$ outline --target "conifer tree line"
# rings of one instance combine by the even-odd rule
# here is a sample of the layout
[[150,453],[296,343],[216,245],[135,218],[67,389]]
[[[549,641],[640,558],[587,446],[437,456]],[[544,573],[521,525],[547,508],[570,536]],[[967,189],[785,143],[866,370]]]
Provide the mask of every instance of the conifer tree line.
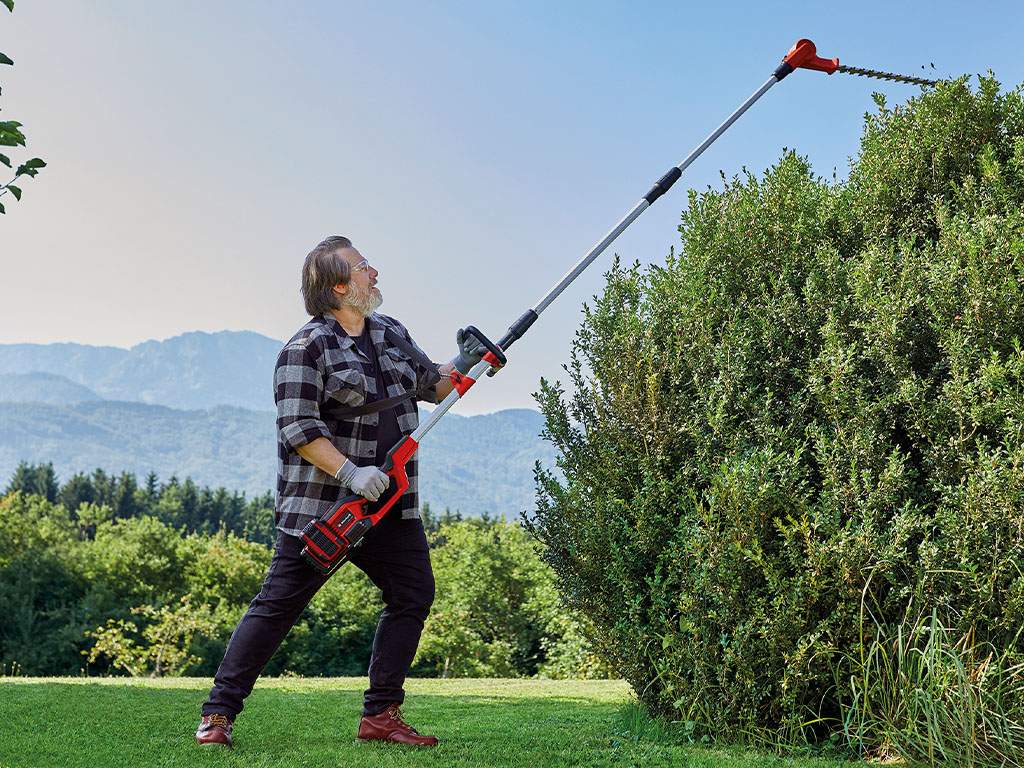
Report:
[[221,528],[244,539],[269,545],[273,543],[273,519],[274,497],[272,491],[247,499],[245,494],[220,487],[199,486],[190,477],[180,480],[175,474],[162,483],[156,473],[151,470],[141,484],[133,473],[109,474],[99,467],[90,474],[78,472],[61,484],[51,463],[34,465],[21,461],[4,491],[40,496],[52,503],[59,503],[74,515],[85,504],[109,509],[110,519],[123,519],[150,516],[186,533],[214,533]]

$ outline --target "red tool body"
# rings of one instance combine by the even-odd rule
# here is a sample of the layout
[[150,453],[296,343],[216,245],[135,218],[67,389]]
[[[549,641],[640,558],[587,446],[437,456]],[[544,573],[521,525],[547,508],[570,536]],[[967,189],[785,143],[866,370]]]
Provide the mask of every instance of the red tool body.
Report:
[[337,502],[328,512],[308,524],[300,535],[304,544],[302,556],[321,573],[329,575],[348,559],[349,552],[389,511],[409,486],[406,465],[416,452],[423,437],[437,422],[476,382],[482,374],[494,375],[506,362],[504,351],[523,335],[553,300],[574,280],[645,210],[670,189],[690,164],[699,156],[771,87],[799,67],[831,74],[838,72],[920,85],[934,85],[935,81],[883,72],[842,66],[837,58],[829,59],[818,57],[814,42],[801,38],[793,46],[769,79],[678,165],[670,169],[654,185],[607,234],[590,249],[542,299],[511,325],[505,335],[495,344],[470,325],[466,330],[478,338],[489,350],[467,376],[453,371],[451,378],[454,389],[410,436],[406,437],[389,451],[382,469],[390,478],[390,485],[378,501],[372,503],[358,495],[350,495]]

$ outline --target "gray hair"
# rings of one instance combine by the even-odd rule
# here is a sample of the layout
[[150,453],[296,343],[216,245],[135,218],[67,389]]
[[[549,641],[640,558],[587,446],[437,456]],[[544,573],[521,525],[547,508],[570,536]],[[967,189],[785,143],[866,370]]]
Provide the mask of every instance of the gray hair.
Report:
[[306,256],[302,270],[301,290],[307,313],[315,317],[341,307],[341,302],[332,289],[335,285],[348,283],[351,277],[351,267],[347,260],[336,252],[340,249],[352,247],[351,239],[336,235],[325,238]]

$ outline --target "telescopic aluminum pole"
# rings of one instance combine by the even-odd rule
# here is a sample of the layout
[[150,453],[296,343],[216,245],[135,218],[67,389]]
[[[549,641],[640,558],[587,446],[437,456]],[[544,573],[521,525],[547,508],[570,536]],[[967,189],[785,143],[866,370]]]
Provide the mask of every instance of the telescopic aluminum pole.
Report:
[[[688,167],[773,86],[798,67],[803,67],[827,70],[825,65],[838,64],[838,60],[825,60],[816,58],[813,43],[802,39],[791,50],[769,78],[679,164],[668,171],[653,186],[619,221],[604,237],[600,240],[530,309],[523,314],[496,344],[504,351],[525,333],[547,307],[650,206],[670,189]],[[417,444],[462,396],[482,374],[495,371],[496,358],[489,353],[460,381],[456,381],[456,387],[430,414],[410,436]]]
[[[775,84],[799,67],[832,73],[840,69],[838,59],[817,58],[814,44],[808,40],[799,40],[788,53],[771,77],[680,163],[659,179],[647,194],[636,203],[616,225],[575,264],[556,285],[514,323],[496,345],[470,326],[464,332],[476,336],[489,350],[467,375],[451,372],[453,389],[413,433],[406,437],[390,450],[381,469],[390,477],[388,493],[375,503],[376,511],[370,512],[369,501],[357,494],[343,498],[324,514],[307,524],[300,536],[304,544],[301,556],[322,574],[329,575],[347,560],[350,549],[359,544],[366,533],[377,524],[410,486],[407,467],[423,438],[430,430],[484,373],[493,373],[505,363],[504,351],[523,335],[551,303],[645,210],[669,190],[687,168],[745,112]],[[899,79],[920,84],[931,82],[868,70],[846,68],[850,74]]]

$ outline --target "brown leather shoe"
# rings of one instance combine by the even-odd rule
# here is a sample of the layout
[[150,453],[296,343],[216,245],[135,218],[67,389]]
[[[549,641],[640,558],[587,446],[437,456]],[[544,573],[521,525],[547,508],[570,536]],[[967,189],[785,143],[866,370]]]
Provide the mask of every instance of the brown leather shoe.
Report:
[[233,719],[223,714],[214,713],[202,717],[201,721],[195,735],[197,743],[201,745],[208,744],[220,744],[232,748],[232,733]]
[[371,716],[363,716],[360,721],[357,737],[360,741],[379,740],[418,746],[432,747],[438,745],[438,739],[433,736],[422,736],[414,728],[404,721],[398,704],[394,703],[377,715]]

